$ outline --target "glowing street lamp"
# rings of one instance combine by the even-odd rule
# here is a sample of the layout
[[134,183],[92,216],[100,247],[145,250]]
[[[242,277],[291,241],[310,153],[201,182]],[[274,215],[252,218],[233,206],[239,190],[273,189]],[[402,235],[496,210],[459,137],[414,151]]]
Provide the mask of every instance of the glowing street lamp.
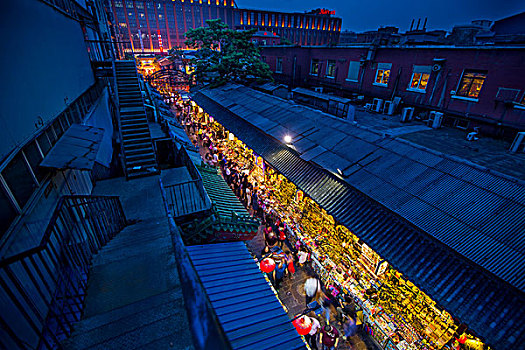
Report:
[[284,135],[284,140],[286,144],[291,144],[292,140],[292,137],[290,135],[286,135],[285,137]]

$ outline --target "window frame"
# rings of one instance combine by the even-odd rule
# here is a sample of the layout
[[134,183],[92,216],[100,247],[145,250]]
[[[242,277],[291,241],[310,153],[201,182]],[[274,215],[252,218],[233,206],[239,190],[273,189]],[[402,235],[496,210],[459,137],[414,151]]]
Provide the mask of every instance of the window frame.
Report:
[[[414,72],[413,70],[409,83],[407,90],[408,91],[423,93],[426,93],[426,89],[430,80],[430,73],[420,72]],[[414,80],[414,76],[417,74],[421,75],[420,76],[418,80],[417,87],[413,87],[412,84]],[[426,82],[426,83],[424,88],[420,88],[422,79],[423,79],[424,74],[428,76]]]
[[[336,71],[336,65],[337,61],[334,59],[327,59],[327,64],[325,72],[325,76],[328,78],[333,79],[335,79]],[[329,71],[332,70],[332,75],[329,74]],[[333,66],[330,64],[333,63]],[[330,69],[331,68],[333,69]]]
[[[452,97],[456,99],[461,99],[475,102],[479,101],[479,96],[481,92],[483,86],[488,75],[488,71],[486,70],[468,69],[464,69],[458,82],[455,92],[456,92]],[[483,74],[484,76],[482,80],[481,85],[478,91],[476,96],[470,96],[471,90],[475,79],[480,79],[476,77],[468,78],[471,79],[468,89],[468,91],[465,96],[465,94],[460,94],[459,92],[463,82],[466,74],[472,74],[470,73],[479,74]]]
[[[391,69],[377,68],[376,71],[376,73],[373,85],[384,87],[387,87],[390,79],[390,75]],[[382,82],[384,78],[384,73],[388,71],[388,76],[386,80],[386,83],[381,82],[377,82],[380,70],[382,72],[381,79]]]
[[[349,61],[348,71],[347,75],[345,79],[346,81],[355,82],[359,82],[359,75],[361,67],[361,62],[359,61]],[[349,75],[351,71],[351,67],[352,63],[357,63],[357,79],[354,79],[356,80],[350,78]]]
[[[320,64],[320,60],[318,59],[311,59],[310,69],[310,73],[308,74],[315,76],[319,76]],[[316,66],[316,71],[314,74],[313,72],[314,62]]]
[[276,66],[275,73],[283,73],[283,57],[277,57],[276,60]]

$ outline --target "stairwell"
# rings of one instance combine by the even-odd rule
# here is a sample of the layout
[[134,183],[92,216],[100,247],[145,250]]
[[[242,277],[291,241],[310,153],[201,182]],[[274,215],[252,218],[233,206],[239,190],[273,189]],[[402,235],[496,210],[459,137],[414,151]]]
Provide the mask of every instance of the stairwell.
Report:
[[128,219],[137,222],[127,227],[101,250],[94,259],[90,274],[83,319],[75,325],[73,334],[63,345],[67,349],[194,349],[188,321],[167,218],[164,209],[157,176],[134,179],[132,187],[122,178],[99,182],[95,188],[96,193],[117,193],[120,197]]
[[115,73],[120,116],[119,125],[122,142],[123,157],[126,177],[129,178],[145,176],[158,173],[158,168],[142,97],[136,67],[134,61],[115,61]]

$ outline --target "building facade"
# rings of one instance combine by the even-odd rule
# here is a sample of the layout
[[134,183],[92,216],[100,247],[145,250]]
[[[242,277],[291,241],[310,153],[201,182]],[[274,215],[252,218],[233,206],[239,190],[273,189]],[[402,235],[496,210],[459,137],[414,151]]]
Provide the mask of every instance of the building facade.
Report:
[[231,28],[240,29],[250,29],[255,28],[259,30],[274,33],[294,44],[307,45],[324,45],[338,43],[342,20],[334,17],[329,13],[319,11],[311,13],[286,13],[271,11],[238,9],[234,0],[147,0],[143,1],[123,0],[106,0],[106,7],[113,18],[112,23],[114,27],[116,41],[124,51],[138,53],[162,53],[173,47],[185,47],[185,39],[184,35],[188,30],[206,26],[206,20],[213,19],[220,19]]
[[413,106],[427,111],[434,110],[443,112],[445,116],[444,123],[465,130],[479,125],[485,134],[495,134],[512,138],[517,130],[522,130],[525,126],[525,88],[523,84],[525,73],[523,46],[487,47],[483,46],[469,47],[443,46],[387,46],[358,45],[351,47],[325,48],[273,47],[265,47],[262,53],[263,57],[275,74],[275,79],[290,86],[323,87],[325,91],[348,97],[363,95],[366,99],[379,98],[390,101],[397,97],[401,98],[401,106]]
[[255,28],[261,31],[266,31],[274,33],[280,36],[282,41],[285,40],[292,44],[311,46],[320,46],[334,44],[338,43],[342,22],[342,18],[333,17],[330,11],[315,10],[308,13],[289,13],[261,10],[237,9],[235,12],[235,28],[240,29],[250,29]]

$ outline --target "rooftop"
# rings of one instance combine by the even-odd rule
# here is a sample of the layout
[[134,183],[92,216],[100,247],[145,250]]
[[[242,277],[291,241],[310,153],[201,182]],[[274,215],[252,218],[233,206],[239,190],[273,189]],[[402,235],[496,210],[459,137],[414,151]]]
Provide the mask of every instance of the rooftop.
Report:
[[[401,137],[390,137],[371,128],[365,128],[306,107],[296,105],[287,101],[242,86],[228,85],[217,89],[200,92],[213,100],[280,142],[286,134],[292,136],[295,149],[303,160],[316,164],[336,175],[341,169],[347,184],[373,199],[465,257],[520,289],[525,291],[525,235],[521,234],[525,225],[525,182],[490,170],[466,160],[420,146]],[[408,134],[432,133],[437,130],[427,130]]]

